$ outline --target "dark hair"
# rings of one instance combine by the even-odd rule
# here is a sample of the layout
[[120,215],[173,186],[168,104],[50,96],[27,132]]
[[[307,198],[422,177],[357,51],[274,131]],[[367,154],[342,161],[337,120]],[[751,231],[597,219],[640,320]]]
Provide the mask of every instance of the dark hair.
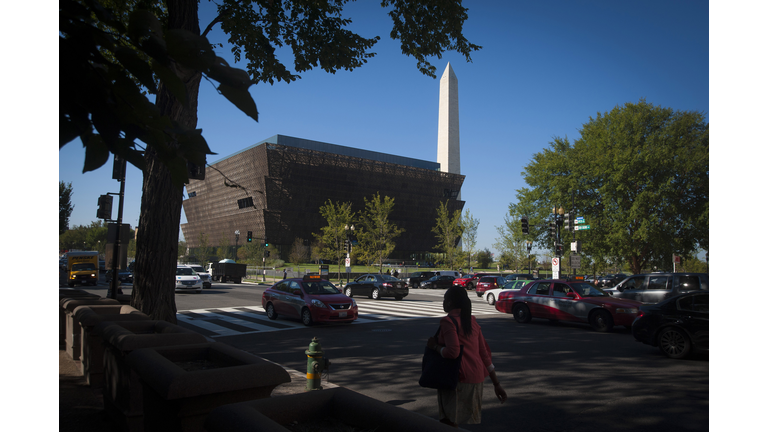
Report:
[[471,301],[468,296],[466,291],[463,287],[457,286],[452,286],[446,290],[445,298],[450,304],[452,308],[460,308],[461,312],[460,316],[461,322],[461,326],[464,331],[465,335],[470,336],[472,333],[472,322],[471,318],[472,314],[471,309]]

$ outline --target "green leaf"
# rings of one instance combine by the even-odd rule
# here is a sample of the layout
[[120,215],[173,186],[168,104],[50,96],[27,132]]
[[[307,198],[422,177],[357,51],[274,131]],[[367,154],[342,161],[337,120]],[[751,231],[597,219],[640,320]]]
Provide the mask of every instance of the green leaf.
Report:
[[114,52],[115,56],[120,63],[134,76],[138,79],[141,84],[155,94],[157,90],[154,80],[151,67],[132,50],[126,47],[121,47]]
[[230,67],[225,60],[217,57],[215,62],[214,62],[206,73],[207,76],[217,81],[221,84],[240,89],[242,88],[246,89],[251,86],[253,82],[247,72],[240,69]]
[[104,165],[108,160],[110,153],[101,136],[96,134],[92,134],[84,139],[80,138],[83,140],[86,151],[83,173],[95,170]]
[[251,118],[258,122],[258,111],[255,102],[247,89],[231,87],[222,83],[218,88],[219,92],[223,95],[238,108]]
[[137,45],[142,44],[145,39],[154,36],[159,37],[162,33],[162,26],[160,22],[154,14],[147,10],[135,10],[130,14],[129,19],[127,33],[130,39],[132,39]]
[[216,57],[207,38],[196,35],[188,31],[180,29],[174,29],[165,33],[168,54],[179,63],[186,67],[201,71],[207,70],[214,64]]

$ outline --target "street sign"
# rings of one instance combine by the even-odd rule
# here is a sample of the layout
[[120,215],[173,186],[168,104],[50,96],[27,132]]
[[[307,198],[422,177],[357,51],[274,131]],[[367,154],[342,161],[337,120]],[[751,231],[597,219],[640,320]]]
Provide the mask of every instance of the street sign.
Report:
[[590,225],[578,225],[573,228],[578,231],[584,230],[588,230],[591,229]]
[[585,223],[585,221],[583,217],[576,217],[575,219],[575,223],[578,224]]
[[570,255],[570,266],[573,268],[580,268],[581,260],[581,256],[577,255]]

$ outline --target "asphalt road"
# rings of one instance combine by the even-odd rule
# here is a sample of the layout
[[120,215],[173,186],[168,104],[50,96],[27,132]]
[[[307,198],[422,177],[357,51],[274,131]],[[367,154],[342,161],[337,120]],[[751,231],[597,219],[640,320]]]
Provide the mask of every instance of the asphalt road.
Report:
[[[469,431],[633,431],[637,430],[670,431],[701,431],[709,428],[709,358],[707,354],[676,361],[667,358],[656,349],[636,342],[628,330],[620,327],[609,333],[596,333],[585,324],[555,323],[535,319],[529,324],[518,324],[510,315],[476,315],[490,346],[499,377],[509,396],[508,401],[502,405],[495,399],[488,380],[483,401],[483,420],[481,425],[462,425]],[[214,339],[300,371],[306,370],[306,350],[313,337],[317,337],[331,362],[330,381],[385,402],[435,418],[437,414],[435,391],[419,387],[420,362],[426,340],[436,331],[439,317],[388,320],[354,325],[318,325],[310,327],[296,326],[287,330],[218,337]],[[177,294],[177,310],[260,305],[261,293],[266,287],[247,284],[215,284],[201,295]],[[397,309],[416,304],[425,309],[442,300],[438,293],[418,290],[401,302],[386,298],[379,303]],[[482,300],[469,293],[478,312],[482,307]]]

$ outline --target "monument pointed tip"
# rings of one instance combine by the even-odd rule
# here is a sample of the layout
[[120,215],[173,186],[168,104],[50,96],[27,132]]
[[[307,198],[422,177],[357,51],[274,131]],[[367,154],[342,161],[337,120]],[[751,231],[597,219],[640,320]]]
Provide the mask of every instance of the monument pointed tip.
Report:
[[450,62],[448,62],[446,67],[442,76],[454,76],[455,78],[455,73],[452,68]]

